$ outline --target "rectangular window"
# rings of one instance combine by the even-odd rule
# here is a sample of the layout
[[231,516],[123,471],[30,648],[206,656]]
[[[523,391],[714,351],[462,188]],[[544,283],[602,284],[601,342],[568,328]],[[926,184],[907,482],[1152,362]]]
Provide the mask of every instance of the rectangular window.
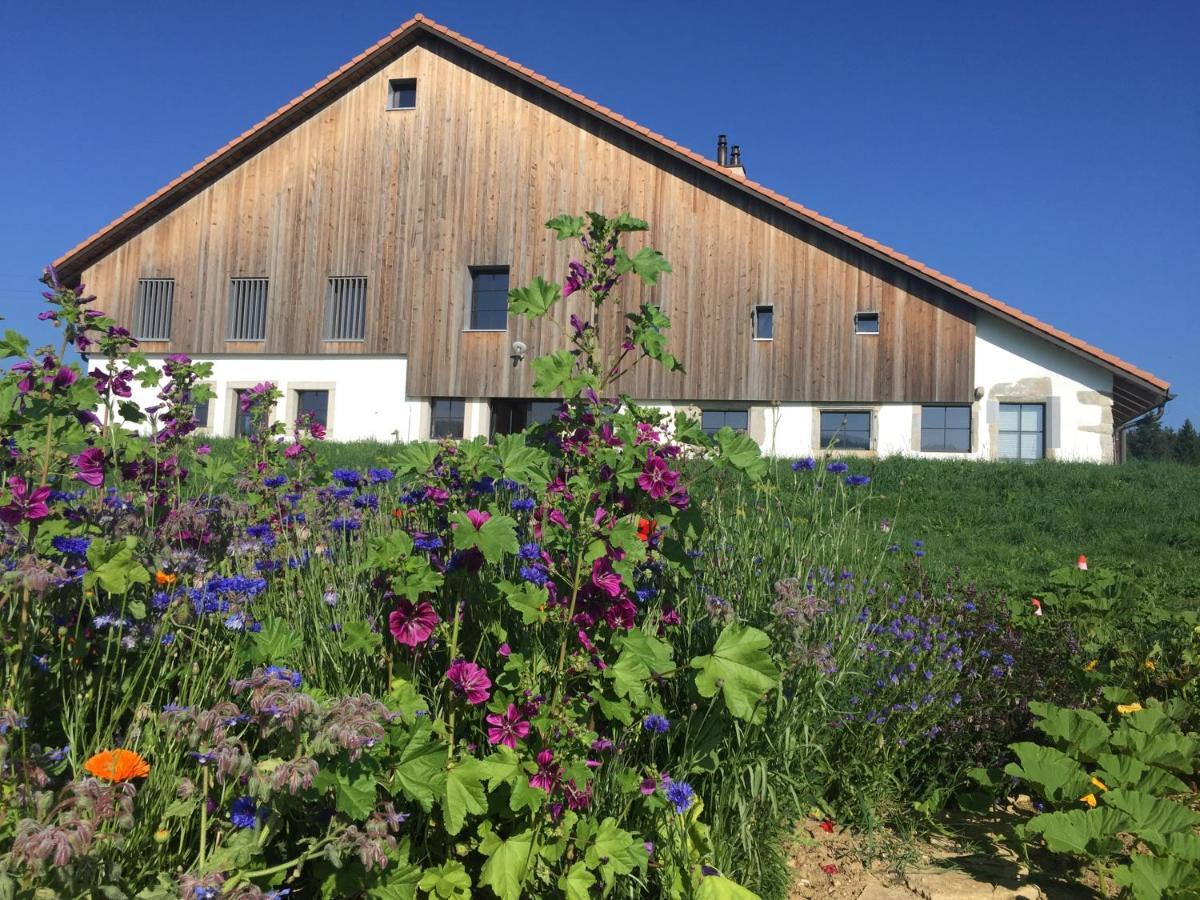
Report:
[[296,407],[297,417],[307,414],[311,414],[314,421],[323,426],[328,426],[329,395],[328,390],[313,390],[305,389],[296,391]]
[[463,437],[465,413],[465,401],[461,399],[445,398],[439,398],[431,401],[431,437],[436,440],[446,438],[459,439]]
[[519,433],[532,425],[538,425],[550,422],[561,406],[561,402],[556,400],[492,400],[491,405],[491,435]]
[[836,449],[869,450],[871,445],[872,414],[868,411],[820,411],[820,442],[823,447],[835,447]]
[[234,412],[234,437],[240,437],[249,436],[253,430],[253,419],[250,412],[242,410],[241,399],[248,389],[235,389],[233,393],[235,405]]
[[229,297],[229,311],[227,339],[231,341],[261,341],[265,339],[268,285],[268,278],[232,278],[230,282]]
[[948,406],[924,405],[921,409],[921,450],[927,452],[950,452],[965,453],[971,451],[971,408],[967,406]]
[[1035,460],[1044,458],[1045,444],[1045,405],[1038,403],[1000,403],[999,408],[999,458],[1004,459]]
[[140,340],[151,341],[169,341],[171,334],[174,279],[157,278],[149,279],[138,279],[135,313],[135,337]]
[[366,277],[358,276],[329,277],[325,318],[325,340],[334,341],[363,341],[365,334],[365,312],[367,281]]
[[508,296],[509,288],[509,267],[473,267],[470,269],[472,282],[469,328],[473,330],[487,330],[502,331],[507,329]]
[[401,109],[414,109],[416,104],[416,91],[417,83],[416,79],[390,79],[388,89],[388,109],[394,110]]
[[707,435],[712,436],[723,427],[728,427],[737,432],[744,433],[748,431],[748,409],[736,409],[716,410],[702,410],[702,417],[701,421],[702,429]]
[[880,312],[856,312],[854,318],[855,334],[874,335],[879,334],[880,322]]
[[197,426],[203,428],[207,428],[209,424],[209,410],[210,400],[205,400],[196,403],[194,406],[194,412]]
[[773,340],[773,305],[760,305],[755,308],[754,318],[755,340]]

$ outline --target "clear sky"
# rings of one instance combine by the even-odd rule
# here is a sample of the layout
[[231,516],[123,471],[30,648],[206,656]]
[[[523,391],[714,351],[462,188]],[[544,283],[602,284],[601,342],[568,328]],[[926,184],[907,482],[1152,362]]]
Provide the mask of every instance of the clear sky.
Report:
[[0,0],[0,313],[21,330],[32,330],[42,266],[336,68],[418,11],[699,152],[711,153],[718,131],[741,145],[750,177],[828,216],[1170,380],[1179,397],[1169,408],[1168,423],[1200,419],[1200,225],[1200,2],[1035,2],[671,3],[659,2],[535,3],[420,0],[420,5],[353,0],[92,2]]

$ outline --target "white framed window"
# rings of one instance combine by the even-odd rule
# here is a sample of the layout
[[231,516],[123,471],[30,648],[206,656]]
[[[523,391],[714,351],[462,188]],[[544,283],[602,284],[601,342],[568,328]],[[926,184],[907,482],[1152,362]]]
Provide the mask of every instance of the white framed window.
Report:
[[971,410],[970,406],[954,405],[922,405],[921,410],[921,451],[928,452],[965,453],[971,451]]
[[416,96],[417,80],[413,78],[404,78],[400,79],[390,79],[388,85],[388,110],[395,110],[414,109],[416,105]]
[[821,410],[820,415],[820,446],[826,448],[830,447],[840,450],[871,450],[873,414],[868,410]]
[[1046,405],[1042,403],[999,403],[999,458],[1029,461],[1045,458],[1046,422]]

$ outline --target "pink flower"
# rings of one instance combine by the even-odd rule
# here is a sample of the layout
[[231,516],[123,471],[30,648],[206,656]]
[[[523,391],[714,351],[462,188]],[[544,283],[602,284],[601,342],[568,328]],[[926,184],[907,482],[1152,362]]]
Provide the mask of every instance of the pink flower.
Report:
[[72,477],[92,487],[98,487],[102,485],[104,480],[104,465],[105,455],[102,449],[93,447],[83,451],[72,459],[73,463],[80,470]]
[[662,458],[648,451],[647,460],[637,480],[638,485],[654,499],[658,500],[664,498],[675,490],[679,477],[679,473],[672,471]]
[[597,652],[597,648],[593,644],[584,630],[580,629],[577,634],[578,640],[587,652],[593,654]]
[[1083,570],[1087,570],[1088,566],[1087,557],[1084,555],[1080,555],[1077,561],[1077,565],[1078,569]]
[[489,512],[472,509],[466,512],[467,517],[476,531],[480,530],[484,523],[486,523],[491,517]]
[[303,445],[297,442],[287,446],[284,451],[285,457],[290,458],[294,458],[302,453],[304,449]]
[[466,700],[473,705],[478,705],[487,701],[490,696],[489,690],[491,683],[485,668],[475,663],[460,659],[454,662],[446,672],[446,677],[457,691],[465,696]]
[[548,516],[548,520],[553,523],[566,530],[570,530],[570,526],[560,509],[553,509]]
[[30,489],[22,478],[13,476],[7,480],[12,500],[8,505],[0,508],[0,520],[11,526],[16,526],[23,520],[35,521],[45,518],[50,514],[46,500],[50,497],[51,489],[47,486]]
[[616,598],[621,592],[621,577],[612,570],[611,563],[607,557],[601,557],[593,562],[592,582],[595,587],[612,598]]
[[639,790],[642,795],[647,796],[654,794],[657,789],[657,780],[651,777],[647,777],[641,782]]
[[510,748],[515,749],[517,742],[525,738],[530,730],[530,723],[522,718],[521,713],[515,705],[510,703],[505,713],[493,714],[486,716],[486,720],[490,725],[488,732],[488,739],[491,744],[502,744]]
[[549,792],[554,790],[558,783],[561,776],[561,767],[553,763],[554,756],[553,751],[547,749],[540,752],[537,756],[538,771],[530,778],[529,783],[530,787],[540,788]]
[[211,448],[207,445],[202,445],[196,448],[195,452],[198,456],[202,456],[207,455],[211,453]]
[[389,630],[397,642],[413,648],[428,641],[440,620],[430,603],[423,601],[416,605],[405,599],[400,599],[396,609],[389,614]]
[[511,649],[508,643],[506,642],[500,645],[497,652],[500,656],[505,658],[509,657],[511,653]]

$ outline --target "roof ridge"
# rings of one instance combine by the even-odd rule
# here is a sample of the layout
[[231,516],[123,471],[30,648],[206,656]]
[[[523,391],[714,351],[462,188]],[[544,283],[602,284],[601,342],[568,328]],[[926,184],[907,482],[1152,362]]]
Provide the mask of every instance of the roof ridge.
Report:
[[1169,382],[1157,376],[933,268],[893,248],[852,229],[769,188],[734,172],[662,135],[655,132],[420,13],[415,13],[411,18],[307,90],[219,149],[61,256],[54,264],[60,266],[228,153],[335,81],[357,65],[396,41],[411,29],[420,28],[450,40],[562,96],[619,126],[629,130],[729,182],[796,214],[997,312],[1061,342],[1164,391],[1169,391]]

